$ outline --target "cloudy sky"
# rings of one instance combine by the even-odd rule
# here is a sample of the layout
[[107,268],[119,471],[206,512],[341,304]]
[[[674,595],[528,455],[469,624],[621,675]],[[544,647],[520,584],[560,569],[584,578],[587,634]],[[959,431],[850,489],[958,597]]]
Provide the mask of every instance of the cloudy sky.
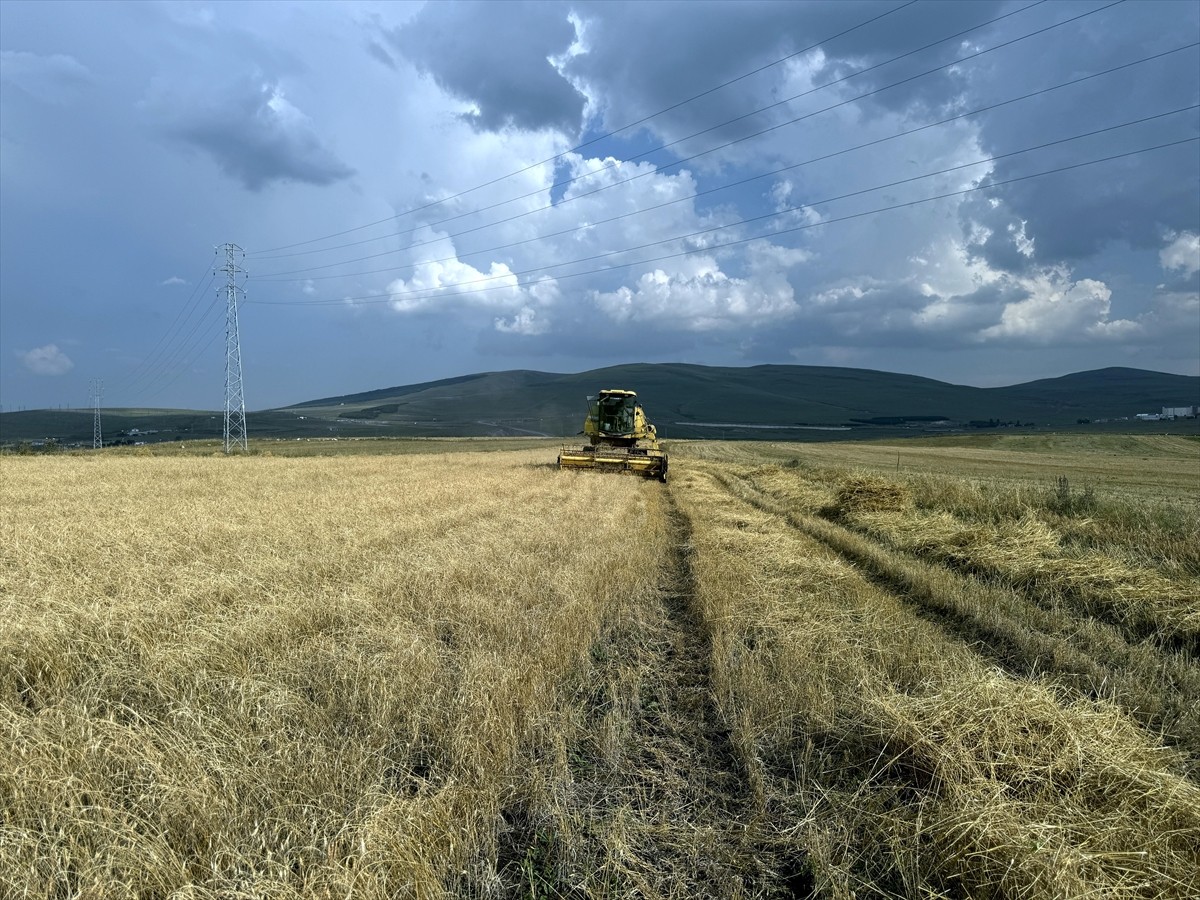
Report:
[[1200,4],[1186,0],[783,2],[88,3],[1,1],[0,12],[0,398],[4,408],[87,405],[90,379],[104,379],[104,405],[220,408],[224,400],[224,282],[218,244],[245,248],[240,316],[246,405],[252,409],[481,371],[520,368],[572,372],[626,361],[867,366],[988,387],[1114,365],[1200,375]]

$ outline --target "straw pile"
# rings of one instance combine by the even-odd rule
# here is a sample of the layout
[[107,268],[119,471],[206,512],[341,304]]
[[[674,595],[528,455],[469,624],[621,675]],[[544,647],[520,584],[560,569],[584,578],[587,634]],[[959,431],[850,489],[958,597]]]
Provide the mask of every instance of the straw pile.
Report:
[[1154,638],[1196,654],[1200,652],[1200,579],[1186,576],[1171,578],[1143,566],[1133,565],[1109,553],[1081,547],[1064,548],[1060,533],[1032,514],[994,524],[967,523],[945,512],[932,513],[864,511],[845,516],[844,520],[897,548],[930,557],[960,569],[999,578],[1040,598],[1045,604],[1062,600],[1073,604],[1080,612],[1119,625],[1134,639]]
[[859,513],[909,510],[912,506],[911,492],[902,484],[870,474],[862,473],[847,476],[838,485],[834,501],[827,511],[833,517],[842,518]]

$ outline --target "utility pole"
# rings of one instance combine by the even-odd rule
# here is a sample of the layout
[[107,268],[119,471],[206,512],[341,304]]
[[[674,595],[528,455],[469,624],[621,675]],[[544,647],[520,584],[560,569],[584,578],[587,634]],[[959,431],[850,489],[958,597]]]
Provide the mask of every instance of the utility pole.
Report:
[[227,243],[220,248],[225,254],[225,265],[217,270],[226,274],[225,290],[227,309],[225,367],[224,448],[226,454],[231,454],[236,446],[244,451],[248,450],[237,309],[239,297],[245,295],[239,283],[245,277],[245,271],[238,264],[245,252],[237,244]]
[[101,379],[93,379],[90,383],[94,412],[93,449],[102,449],[103,446],[102,435],[100,405],[103,387]]

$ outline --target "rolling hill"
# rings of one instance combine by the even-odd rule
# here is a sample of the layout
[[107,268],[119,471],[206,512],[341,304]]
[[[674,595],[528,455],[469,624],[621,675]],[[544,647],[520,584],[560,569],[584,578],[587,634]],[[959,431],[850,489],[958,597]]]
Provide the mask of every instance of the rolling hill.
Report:
[[1079,419],[1119,419],[1169,406],[1200,403],[1200,378],[1116,367],[1002,388],[975,388],[909,375],[850,368],[768,365],[743,368],[723,368],[684,364],[631,364],[566,375],[523,370],[489,373],[315,400],[277,411],[350,423],[400,426],[428,434],[507,432],[555,435],[575,433],[583,419],[585,396],[603,387],[635,388],[662,434],[677,437],[713,436],[718,433],[747,437],[758,431],[794,431],[798,436],[810,429],[848,428],[857,433],[878,428],[931,427],[935,421],[1021,423],[1032,426],[1075,425]]
[[[1029,427],[1073,427],[1081,420],[1119,420],[1163,407],[1200,404],[1200,378],[1125,368],[1107,368],[998,388],[956,385],[917,376],[853,368],[767,365],[740,368],[636,363],[571,374],[518,370],[483,373],[307,401],[283,408],[249,413],[248,424],[253,437],[360,436],[574,435],[582,425],[586,396],[608,386],[635,389],[664,437],[767,437],[783,439],[859,438],[927,431],[955,430],[1013,424]],[[182,440],[221,435],[220,413],[173,410],[104,410],[106,439]],[[41,410],[0,415],[0,442],[52,437],[65,442],[91,440],[91,412]]]

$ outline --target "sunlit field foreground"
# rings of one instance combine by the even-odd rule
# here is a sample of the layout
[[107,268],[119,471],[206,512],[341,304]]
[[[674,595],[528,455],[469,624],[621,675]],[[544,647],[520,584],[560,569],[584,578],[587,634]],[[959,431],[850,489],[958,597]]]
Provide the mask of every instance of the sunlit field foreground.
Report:
[[[1166,480],[1200,462],[1197,442],[1170,438],[1133,451],[1071,447],[1045,471],[1024,459],[925,448],[924,464],[901,464],[880,445],[673,445],[671,484],[554,470],[553,451],[422,453],[283,458],[95,454],[0,458],[0,896],[39,898],[464,897],[1194,897],[1200,894],[1200,677],[1199,475],[1171,495]],[[1138,474],[1146,452],[1160,455],[1164,484]]]

